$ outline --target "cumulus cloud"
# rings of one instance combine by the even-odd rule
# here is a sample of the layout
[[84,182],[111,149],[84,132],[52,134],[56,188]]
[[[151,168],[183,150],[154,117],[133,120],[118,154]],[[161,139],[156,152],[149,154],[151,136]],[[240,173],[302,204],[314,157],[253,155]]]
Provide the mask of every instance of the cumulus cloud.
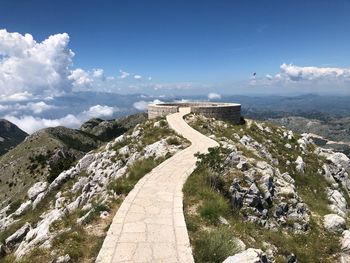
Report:
[[134,79],[142,79],[142,76],[140,75],[136,75],[138,74],[134,75]]
[[273,77],[270,75],[266,75],[267,80],[277,80],[297,82],[300,81],[350,81],[350,68],[322,67],[318,67],[312,66],[304,67],[298,66],[291,64],[287,64],[283,63],[280,67],[280,72]]
[[121,75],[117,78],[122,79],[128,78],[127,77],[131,74],[122,70],[119,70],[120,74]]
[[209,93],[207,97],[208,97],[209,100],[217,99],[221,99],[221,95],[217,93],[212,92],[210,93]]
[[93,76],[94,77],[100,79],[104,79],[104,70],[102,69],[94,69],[92,74]]
[[115,111],[115,108],[107,106],[96,105],[91,107],[88,110],[83,112],[83,116],[84,115],[90,118],[95,117],[95,118],[104,117],[111,117]]
[[41,101],[39,102],[31,102],[24,105],[17,104],[13,105],[14,110],[29,110],[33,112],[35,114],[39,114],[47,110],[54,108],[54,106],[53,105],[49,105],[44,102],[45,101]]
[[2,58],[0,61],[0,93],[3,95],[19,94],[25,92],[37,94],[38,93],[59,94],[66,91],[70,91],[71,86],[67,77],[70,73],[69,67],[71,66],[74,53],[68,48],[69,38],[67,33],[53,35],[41,42],[36,42],[30,34],[23,35],[18,33],[11,33],[4,29],[0,30],[0,54]]
[[89,73],[80,68],[71,71],[71,73],[68,77],[68,79],[72,81],[73,86],[77,87],[78,88],[85,87],[89,86],[92,82],[93,80],[90,78]]
[[[42,118],[25,114],[21,116],[16,116],[13,114],[7,114],[4,118],[15,124],[23,130],[30,134],[40,129],[50,127],[63,126],[67,127],[76,128],[80,126],[84,122],[92,118],[108,118],[112,117],[115,112],[119,110],[119,109],[115,107],[111,107],[103,105],[96,105],[90,107],[86,110],[76,115],[70,114],[60,118],[52,119],[46,118]],[[53,106],[40,102],[37,103],[30,103],[26,105],[20,106],[23,107],[31,108],[32,111],[37,113]]]
[[147,110],[148,105],[151,104],[158,103],[162,103],[162,101],[158,100],[157,98],[156,100],[150,101],[143,101],[145,100],[138,101],[133,104],[133,107],[138,110],[143,111]]
[[21,129],[30,134],[38,130],[43,128],[61,126],[72,127],[76,127],[80,125],[82,123],[80,119],[71,114],[68,114],[68,115],[62,118],[56,119],[51,119],[41,118],[30,116],[25,115],[20,117],[12,116],[5,116],[5,118],[16,125]]
[[21,92],[7,95],[6,94],[0,95],[0,101],[11,101],[9,102],[18,101],[24,101],[28,100],[34,96],[30,93],[26,91],[25,92]]

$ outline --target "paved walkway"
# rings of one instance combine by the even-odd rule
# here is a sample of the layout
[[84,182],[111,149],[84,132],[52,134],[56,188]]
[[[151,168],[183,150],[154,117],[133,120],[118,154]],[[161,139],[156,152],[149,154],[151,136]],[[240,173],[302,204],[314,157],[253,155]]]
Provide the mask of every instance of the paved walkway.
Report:
[[176,262],[181,263],[194,262],[183,213],[182,195],[182,187],[187,178],[194,171],[196,160],[194,154],[198,152],[206,152],[209,147],[217,146],[217,143],[193,129],[183,120],[183,116],[190,112],[190,108],[180,108],[180,112],[166,116],[171,128],[192,142],[191,146],[176,154],[162,163],[142,178],[128,195],[117,212],[109,229],[96,261],[100,263],[122,262],[129,263],[139,262],[150,263],[162,262],[171,263]]

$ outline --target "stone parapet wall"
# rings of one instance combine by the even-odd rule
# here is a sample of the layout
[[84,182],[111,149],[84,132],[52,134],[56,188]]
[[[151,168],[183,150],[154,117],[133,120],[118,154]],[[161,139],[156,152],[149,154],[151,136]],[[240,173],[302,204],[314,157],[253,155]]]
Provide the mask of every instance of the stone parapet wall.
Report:
[[163,117],[169,114],[176,113],[180,107],[190,107],[192,113],[199,114],[209,118],[213,118],[223,120],[227,120],[231,121],[235,123],[239,123],[241,118],[241,105],[233,103],[224,103],[202,102],[190,102],[188,103],[167,103],[153,104],[148,106],[148,115],[149,119],[151,119],[159,117]]

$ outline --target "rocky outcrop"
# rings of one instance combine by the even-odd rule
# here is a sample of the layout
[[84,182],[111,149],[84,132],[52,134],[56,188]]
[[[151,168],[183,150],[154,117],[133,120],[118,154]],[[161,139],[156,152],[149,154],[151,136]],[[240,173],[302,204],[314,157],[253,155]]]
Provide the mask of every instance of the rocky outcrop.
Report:
[[24,225],[13,234],[10,236],[5,240],[5,244],[8,248],[12,250],[15,246],[16,245],[23,240],[26,235],[30,230],[31,229],[31,225],[29,223],[25,223]]
[[234,149],[228,156],[224,163],[240,169],[243,174],[243,178],[235,178],[230,188],[231,200],[231,204],[233,209],[240,212],[247,220],[257,223],[262,226],[271,229],[276,229],[277,226],[280,226],[291,229],[296,232],[302,232],[308,230],[309,214],[309,209],[296,192],[294,179],[287,173],[281,174],[279,170],[275,168],[266,162],[262,161],[254,162],[246,158],[236,151]]
[[336,214],[329,214],[324,216],[324,226],[326,230],[333,232],[342,232],[346,227],[346,223],[345,219],[340,216]]
[[28,190],[27,195],[29,199],[34,200],[38,195],[46,190],[48,186],[48,183],[46,182],[37,182]]
[[242,252],[236,254],[227,258],[227,259],[222,262],[224,263],[270,263],[270,262],[267,257],[263,251],[259,249],[249,248],[248,249]]

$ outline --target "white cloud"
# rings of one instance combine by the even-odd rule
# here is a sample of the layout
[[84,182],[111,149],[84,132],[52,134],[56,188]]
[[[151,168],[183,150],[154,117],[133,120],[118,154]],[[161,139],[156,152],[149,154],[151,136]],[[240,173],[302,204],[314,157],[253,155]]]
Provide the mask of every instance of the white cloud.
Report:
[[89,110],[83,112],[83,115],[87,116],[89,118],[109,117],[111,117],[116,110],[115,108],[107,106],[96,105],[91,107],[90,106]]
[[104,79],[104,70],[102,69],[94,69],[93,72],[93,74],[92,74],[94,78],[103,79]]
[[[19,117],[14,115],[14,113],[9,114],[3,117],[15,124],[23,130],[30,134],[40,129],[50,127],[63,126],[73,128],[77,128],[84,122],[92,118],[107,118],[112,117],[115,112],[118,111],[118,108],[101,105],[95,105],[84,111],[80,113],[75,116],[71,114],[67,114],[65,117],[53,119],[45,118],[41,118],[25,114]],[[47,103],[37,102],[39,103],[29,103],[26,105],[16,105],[20,110],[25,108],[30,109],[34,112],[37,113],[53,106],[45,104]]]
[[80,68],[71,71],[71,73],[68,77],[68,79],[72,81],[73,86],[78,88],[87,87],[91,84],[93,80],[90,78],[89,73]]
[[16,125],[21,129],[30,134],[38,130],[43,128],[60,126],[71,127],[77,127],[82,123],[81,120],[74,116],[74,115],[69,114],[65,116],[65,117],[57,119],[51,119],[39,118],[25,115],[20,117],[12,116],[5,116],[4,118],[8,120]]
[[1,105],[0,103],[0,111],[4,111],[8,109],[10,107],[7,105]]
[[131,74],[122,70],[119,70],[120,74],[121,75],[117,78],[122,79],[128,78],[127,77]]
[[217,99],[221,99],[221,95],[220,94],[211,92],[211,93],[208,94],[208,99],[210,100]]
[[142,100],[134,103],[133,106],[134,108],[138,110],[143,111],[147,110],[149,104],[160,103],[162,103],[162,101],[158,100],[157,98],[156,100],[150,101],[146,101]]
[[46,104],[45,102],[41,101],[40,102],[34,103],[28,103],[27,106],[29,109],[33,111],[33,113],[38,114],[42,113],[42,112],[47,110],[50,109],[54,108],[54,106]]
[[152,77],[148,77],[148,80],[151,81],[152,81]]
[[142,76],[140,75],[136,75],[138,74],[134,75],[134,79],[142,79]]
[[28,100],[34,96],[30,93],[26,91],[25,92],[21,92],[8,95],[0,95],[0,101],[24,101]]
[[59,94],[66,91],[70,91],[71,87],[69,80],[67,79],[74,54],[68,47],[69,37],[67,33],[53,35],[41,42],[36,42],[30,34],[22,35],[18,33],[13,33],[7,32],[4,28],[0,32],[0,54],[2,58],[0,61],[0,94],[5,95],[17,94],[26,92],[34,94]]
[[275,80],[294,81],[292,82],[305,81],[350,81],[350,69],[348,68],[315,67],[313,66],[306,67],[302,67],[291,64],[285,64],[285,63],[280,66],[280,73],[276,74],[273,79],[271,75],[266,75],[266,78],[270,80],[274,79]]

